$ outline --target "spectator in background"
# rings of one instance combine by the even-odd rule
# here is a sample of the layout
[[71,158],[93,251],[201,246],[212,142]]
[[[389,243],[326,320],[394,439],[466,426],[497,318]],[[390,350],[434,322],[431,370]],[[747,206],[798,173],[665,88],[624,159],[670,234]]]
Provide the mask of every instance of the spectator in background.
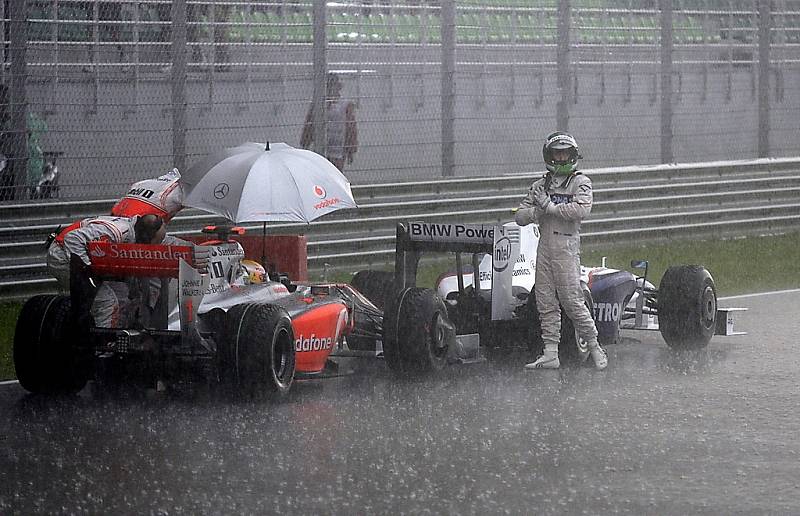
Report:
[[[9,91],[5,84],[0,84],[0,200],[11,200],[19,197],[26,198],[26,193],[16,194],[20,192],[35,192],[45,169],[45,155],[42,148],[42,136],[47,130],[47,123],[35,113],[28,111],[26,120],[27,134],[24,140],[15,138],[15,132],[12,126]],[[17,179],[14,166],[22,163],[26,163],[24,174],[20,174],[19,184],[16,184]],[[27,146],[24,150],[15,152],[14,147],[16,143]]]
[[[357,151],[358,142],[357,127],[355,116],[355,104],[351,101],[340,99],[342,84],[337,74],[329,73],[327,79],[327,101],[326,105],[327,123],[327,137],[326,158],[334,164],[340,171],[344,170],[345,163],[352,164],[354,155]],[[300,142],[301,147],[307,149],[311,147],[314,138],[313,115],[314,107],[313,102],[307,114],[302,132]]]
[[152,214],[161,217],[165,222],[169,222],[175,214],[183,208],[183,193],[182,186],[179,182],[180,176],[178,169],[174,168],[173,170],[159,177],[140,181],[132,184],[123,198],[112,207],[111,214],[115,216],[130,217],[141,215]]
[[0,84],[0,201],[14,199],[14,170],[10,159],[13,155],[13,132],[11,126],[11,122],[10,101],[8,87],[4,84]]
[[45,166],[45,158],[41,143],[43,134],[47,132],[48,128],[46,122],[35,113],[28,111],[27,120],[28,137],[27,144],[28,155],[27,164],[27,184],[29,192],[35,192],[37,186],[42,177]]

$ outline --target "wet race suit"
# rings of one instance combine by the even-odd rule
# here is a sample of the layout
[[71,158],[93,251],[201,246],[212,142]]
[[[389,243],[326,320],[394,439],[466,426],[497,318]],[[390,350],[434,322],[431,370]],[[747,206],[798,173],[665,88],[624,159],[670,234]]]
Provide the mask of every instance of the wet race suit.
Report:
[[[135,235],[134,226],[137,218],[101,216],[82,220],[69,226],[60,233],[48,248],[47,265],[49,271],[57,280],[62,291],[68,292],[70,283],[70,255],[75,253],[87,266],[91,262],[88,252],[88,242],[96,240],[120,243],[135,243]],[[97,327],[116,327],[124,323],[120,318],[127,310],[129,289],[127,283],[114,281],[103,281],[98,289],[92,308],[92,315]]]
[[[561,317],[559,302],[574,325],[579,336],[586,342],[590,349],[599,349],[597,342],[598,333],[591,315],[585,304],[580,282],[580,221],[590,213],[593,200],[591,179],[577,172],[566,176],[547,175],[534,183],[520,205],[515,217],[516,224],[522,226],[538,222],[540,229],[540,238],[537,252],[535,282],[536,301],[541,323],[542,336],[545,346],[545,352],[557,353],[560,335]],[[536,198],[545,195],[550,198],[543,210]]]

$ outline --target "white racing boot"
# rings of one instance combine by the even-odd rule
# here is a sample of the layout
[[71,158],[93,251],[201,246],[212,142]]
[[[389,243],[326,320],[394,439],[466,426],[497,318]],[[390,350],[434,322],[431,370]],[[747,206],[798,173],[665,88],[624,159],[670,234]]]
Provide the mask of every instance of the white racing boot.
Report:
[[542,355],[537,358],[534,362],[525,365],[525,370],[542,369],[557,369],[560,367],[560,363],[558,355],[558,344],[553,345],[547,344]]
[[587,343],[589,350],[589,352],[594,362],[596,370],[603,370],[607,367],[608,363],[608,359],[607,354],[597,341]]

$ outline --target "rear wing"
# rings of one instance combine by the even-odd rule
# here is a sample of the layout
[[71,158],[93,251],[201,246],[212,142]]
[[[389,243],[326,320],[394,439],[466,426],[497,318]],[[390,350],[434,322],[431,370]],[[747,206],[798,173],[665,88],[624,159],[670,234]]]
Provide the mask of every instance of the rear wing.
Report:
[[179,271],[179,263],[182,259],[188,263],[193,263],[193,247],[181,245],[118,243],[103,241],[90,241],[88,245],[88,251],[91,261],[92,273],[98,276],[115,277],[166,277],[177,278]]
[[477,275],[478,265],[475,253],[492,253],[493,249],[495,225],[491,224],[470,224],[411,221],[397,224],[396,232],[395,283],[398,289],[415,286],[418,263],[422,252],[456,252],[457,259],[458,277],[462,276],[460,253],[473,253],[473,269]]

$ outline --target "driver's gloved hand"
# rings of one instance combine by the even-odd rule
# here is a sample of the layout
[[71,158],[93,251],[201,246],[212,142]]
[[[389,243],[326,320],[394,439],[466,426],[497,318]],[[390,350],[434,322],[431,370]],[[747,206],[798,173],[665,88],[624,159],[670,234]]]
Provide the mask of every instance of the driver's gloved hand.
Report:
[[551,202],[550,197],[546,192],[544,188],[540,186],[533,190],[533,200],[535,205],[544,211]]

